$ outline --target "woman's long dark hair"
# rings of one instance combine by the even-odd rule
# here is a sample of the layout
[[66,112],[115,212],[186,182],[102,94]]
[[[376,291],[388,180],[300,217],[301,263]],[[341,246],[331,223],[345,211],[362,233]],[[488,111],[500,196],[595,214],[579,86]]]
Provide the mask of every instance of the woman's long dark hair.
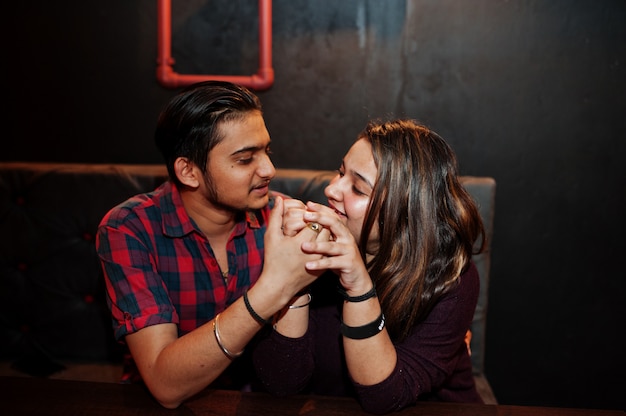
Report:
[[482,251],[485,243],[485,234],[481,218],[474,201],[459,181],[456,156],[448,144],[434,132],[412,120],[394,120],[386,122],[371,122],[359,136],[371,144],[373,156],[378,172],[369,207],[363,226],[360,243],[361,253],[365,259],[365,247],[373,226],[378,221],[380,242],[378,251],[367,266],[376,286],[379,298],[387,319],[388,331],[393,339],[400,340],[406,337],[413,326],[425,318],[441,296],[454,284],[470,262],[475,242],[480,238],[480,247],[477,252]]

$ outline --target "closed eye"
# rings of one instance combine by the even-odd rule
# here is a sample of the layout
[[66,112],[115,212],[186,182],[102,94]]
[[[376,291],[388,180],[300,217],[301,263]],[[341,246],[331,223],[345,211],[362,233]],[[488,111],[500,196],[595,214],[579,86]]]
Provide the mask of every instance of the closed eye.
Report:
[[367,196],[367,194],[361,191],[355,186],[353,186],[352,189],[353,193],[354,193],[361,196]]
[[237,160],[237,163],[245,165],[251,164],[253,160],[253,156],[251,155],[247,155],[244,157],[242,157]]

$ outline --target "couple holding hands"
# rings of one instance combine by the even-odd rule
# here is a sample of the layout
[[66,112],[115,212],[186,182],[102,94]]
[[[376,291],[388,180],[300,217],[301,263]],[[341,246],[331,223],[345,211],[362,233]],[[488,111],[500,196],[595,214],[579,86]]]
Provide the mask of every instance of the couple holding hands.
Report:
[[170,101],[159,117],[154,138],[165,160],[170,180],[150,193],[135,196],[110,210],[100,224],[96,244],[103,267],[115,337],[128,348],[124,380],[143,382],[161,405],[173,409],[205,387],[265,390],[277,395],[313,394],[354,396],[368,413],[388,413],[414,404],[418,400],[481,402],[474,383],[466,337],[478,298],[479,276],[471,260],[475,241],[484,241],[483,224],[474,202],[459,182],[456,156],[447,143],[433,131],[411,120],[400,119],[369,123],[343,158],[337,174],[325,190],[328,206],[272,194],[268,187],[276,171],[270,159],[270,140],[258,98],[245,88],[228,83],[209,81],[187,87]]

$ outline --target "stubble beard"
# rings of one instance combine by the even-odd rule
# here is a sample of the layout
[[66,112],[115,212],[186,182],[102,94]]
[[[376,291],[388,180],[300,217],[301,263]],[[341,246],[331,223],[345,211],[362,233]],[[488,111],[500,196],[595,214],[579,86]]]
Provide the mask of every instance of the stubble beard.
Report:
[[[237,206],[224,201],[220,196],[220,192],[217,190],[208,174],[204,178],[206,192],[204,196],[207,201],[218,210],[229,211],[235,213],[239,213],[249,211],[249,210],[260,209],[267,205],[269,201],[269,195],[264,196],[263,201],[251,201],[248,198],[243,205]],[[247,189],[249,198],[252,191],[252,189]],[[251,207],[250,201],[251,202],[253,203]]]

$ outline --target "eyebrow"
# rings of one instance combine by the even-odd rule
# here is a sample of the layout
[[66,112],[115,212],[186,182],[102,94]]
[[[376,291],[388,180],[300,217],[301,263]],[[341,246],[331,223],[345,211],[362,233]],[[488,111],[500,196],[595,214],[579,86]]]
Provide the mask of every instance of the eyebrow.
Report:
[[271,142],[268,142],[266,145],[262,146],[248,146],[237,150],[232,153],[231,156],[234,156],[242,153],[249,152],[253,152],[265,149],[270,146]]
[[350,172],[351,174],[361,181],[367,184],[371,188],[373,189],[374,187],[372,183],[366,178],[362,175],[356,171],[352,169]]

